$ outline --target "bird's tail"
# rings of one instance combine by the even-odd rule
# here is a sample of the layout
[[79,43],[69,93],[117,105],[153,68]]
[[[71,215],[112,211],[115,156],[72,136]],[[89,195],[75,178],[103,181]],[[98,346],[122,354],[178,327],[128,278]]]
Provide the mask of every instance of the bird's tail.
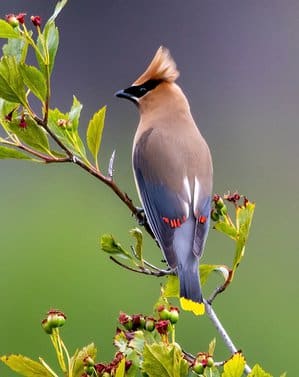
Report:
[[205,311],[205,306],[204,306],[199,277],[198,258],[192,254],[192,260],[184,267],[178,265],[178,275],[180,283],[180,299],[181,305],[184,310],[192,311],[197,315],[202,315]]

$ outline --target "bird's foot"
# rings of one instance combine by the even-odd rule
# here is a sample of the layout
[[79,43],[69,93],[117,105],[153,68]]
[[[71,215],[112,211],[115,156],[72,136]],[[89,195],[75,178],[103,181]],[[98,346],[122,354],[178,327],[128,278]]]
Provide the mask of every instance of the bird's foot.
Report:
[[141,207],[136,207],[136,217],[139,225],[142,226],[146,226],[144,225],[148,224],[146,216],[143,208]]

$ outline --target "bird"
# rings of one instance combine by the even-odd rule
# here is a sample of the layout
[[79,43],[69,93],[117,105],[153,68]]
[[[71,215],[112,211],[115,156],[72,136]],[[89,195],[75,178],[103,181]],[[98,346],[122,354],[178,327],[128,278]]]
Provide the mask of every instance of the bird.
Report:
[[135,183],[146,219],[161,249],[165,259],[171,270],[177,274],[180,285],[180,303],[182,308],[187,311],[191,311],[197,315],[204,315],[205,307],[199,278],[199,261],[204,249],[209,229],[213,179],[213,168],[211,154],[207,143],[201,134],[192,116],[187,98],[176,81],[180,75],[175,62],[166,46],[160,46],[144,73],[127,88],[118,91],[114,95],[132,101],[139,109],[140,119],[133,142],[132,161]]

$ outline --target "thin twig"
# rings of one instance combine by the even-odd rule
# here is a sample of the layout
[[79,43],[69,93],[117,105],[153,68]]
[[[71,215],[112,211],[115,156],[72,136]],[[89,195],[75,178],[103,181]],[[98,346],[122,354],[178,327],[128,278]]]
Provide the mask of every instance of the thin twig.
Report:
[[[206,311],[207,315],[222,338],[226,346],[232,354],[234,354],[239,351],[238,350],[229,336],[227,332],[221,323],[211,305],[206,301],[205,304]],[[244,370],[247,375],[251,372],[251,368],[246,364]]]
[[163,270],[153,271],[145,268],[141,268],[141,267],[138,269],[131,267],[121,262],[115,258],[111,256],[110,255],[110,259],[118,265],[130,271],[142,274],[158,277],[167,276],[172,274],[170,273],[168,272],[170,271]]

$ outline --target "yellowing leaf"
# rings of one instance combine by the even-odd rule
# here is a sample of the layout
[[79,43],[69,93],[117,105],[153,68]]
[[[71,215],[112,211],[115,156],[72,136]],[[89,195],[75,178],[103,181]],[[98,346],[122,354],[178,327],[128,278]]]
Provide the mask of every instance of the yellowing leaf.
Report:
[[237,230],[234,225],[224,221],[218,221],[214,226],[214,228],[220,232],[224,233],[232,239],[235,240],[237,236]]
[[169,275],[168,277],[167,275],[166,282],[164,287],[163,296],[166,297],[179,297],[179,280],[177,276],[173,275]]
[[257,363],[253,368],[251,372],[249,373],[248,377],[272,377],[269,373],[265,372]]
[[242,377],[245,366],[245,359],[243,355],[239,352],[236,352],[224,365],[224,372],[222,373],[222,377]]
[[184,377],[188,375],[188,363],[184,359],[181,351],[173,344],[169,345],[162,343],[155,343],[151,345],[145,345],[143,355],[144,360],[142,366],[143,371],[150,377]]
[[117,367],[115,375],[115,377],[124,377],[125,375],[125,358],[124,356]]
[[24,356],[20,355],[6,355],[1,357],[1,361],[14,371],[26,377],[53,377],[51,373],[44,366],[38,362]]
[[213,338],[211,342],[209,343],[208,352],[209,355],[213,356],[214,354],[215,349],[216,345],[216,338]]
[[106,106],[102,107],[97,113],[95,113],[93,117],[90,121],[87,130],[87,144],[90,151],[95,160],[97,168],[98,166],[97,158],[101,143],[103,129],[104,129],[105,116],[106,112]]

